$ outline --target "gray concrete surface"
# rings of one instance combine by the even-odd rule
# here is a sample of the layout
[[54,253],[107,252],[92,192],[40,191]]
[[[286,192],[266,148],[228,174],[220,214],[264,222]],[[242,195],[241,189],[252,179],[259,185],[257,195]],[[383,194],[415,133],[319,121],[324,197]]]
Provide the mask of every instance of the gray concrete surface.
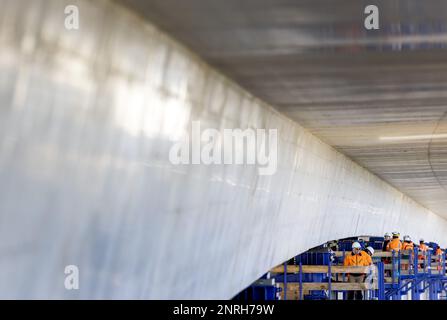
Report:
[[[443,0],[349,0],[337,1],[315,0],[115,0],[128,6],[166,31],[256,96],[262,99],[302,125],[323,140],[436,213],[447,217],[447,31],[447,2]],[[367,31],[364,27],[364,8],[370,4],[378,5],[380,30]],[[407,140],[382,140],[381,137],[409,137],[415,138]]]
[[[149,23],[109,1],[63,0],[0,0],[0,241],[0,298],[66,298],[70,299],[125,298],[149,299],[158,298],[230,298],[272,267],[299,253],[328,240],[357,235],[377,235],[394,230],[447,244],[447,221],[417,203],[318,139],[298,124],[247,92]],[[278,172],[271,176],[260,176],[254,165],[172,165],[167,158],[173,144],[185,137],[194,119],[211,128],[257,128],[278,129]],[[70,31],[64,28],[64,6],[74,3],[80,8],[80,30]],[[80,272],[80,290],[71,292],[64,288],[65,265],[78,265]]]

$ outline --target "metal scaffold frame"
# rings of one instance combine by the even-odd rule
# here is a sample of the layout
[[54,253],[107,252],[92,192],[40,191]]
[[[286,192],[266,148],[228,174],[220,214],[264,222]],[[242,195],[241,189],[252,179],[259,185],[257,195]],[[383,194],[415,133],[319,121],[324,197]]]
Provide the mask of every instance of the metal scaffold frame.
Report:
[[[346,250],[334,252],[326,248],[319,251],[308,251],[281,265],[271,270],[251,286],[235,298],[241,300],[332,300],[346,300],[348,292],[355,291],[363,291],[366,300],[401,300],[405,297],[412,300],[428,299],[433,300],[447,299],[446,252],[439,256],[432,255],[431,250],[422,253],[417,247],[412,250],[399,252],[377,252],[374,256],[374,265],[367,267],[348,267],[340,265],[346,255]],[[368,280],[364,283],[352,283],[346,282],[348,273],[365,274]]]

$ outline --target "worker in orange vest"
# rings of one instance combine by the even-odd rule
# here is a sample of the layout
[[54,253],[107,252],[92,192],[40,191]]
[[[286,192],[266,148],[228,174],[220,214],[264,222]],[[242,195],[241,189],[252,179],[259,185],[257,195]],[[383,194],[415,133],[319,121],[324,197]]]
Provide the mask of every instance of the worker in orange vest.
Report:
[[424,239],[420,239],[419,250],[423,252],[425,252],[429,250],[429,247],[425,244],[425,240]]
[[[408,259],[411,257],[409,256],[414,257],[414,253],[413,252],[414,248],[414,244],[412,241],[410,236],[406,235],[405,237],[404,235],[404,241],[402,245],[402,251],[411,251],[410,253],[406,252],[402,255],[402,259]],[[409,264],[402,264],[402,269],[404,270],[408,270],[409,268]]]
[[397,232],[393,232],[393,237],[391,241],[388,244],[386,249],[388,249],[385,251],[392,251],[399,252],[402,248],[402,243],[400,240],[400,234]]
[[[386,248],[386,251],[398,253],[402,248],[402,243],[400,240],[400,234],[397,232],[393,232],[392,235],[393,236],[391,241],[388,244]],[[389,276],[393,276],[395,275],[391,275],[391,270],[387,270],[386,275]],[[392,260],[390,257],[390,261]]]
[[[362,251],[362,248],[359,242],[354,242],[352,246],[352,252],[346,255],[344,261],[344,266],[369,266],[368,254]],[[364,283],[365,275],[364,273],[360,274],[352,273],[348,275],[348,283]],[[349,300],[363,300],[363,295],[362,291],[349,291],[347,298]]]
[[444,252],[441,249],[439,245],[438,245],[436,249],[435,254],[438,263],[437,268],[438,271],[442,270],[442,261]]
[[404,241],[402,245],[402,250],[405,251],[410,250],[414,250],[414,243],[412,241],[410,236],[406,235],[405,237],[404,235]]
[[423,260],[423,262],[421,262],[421,268],[424,269],[425,261],[426,254],[429,249],[429,247],[425,244],[425,240],[424,239],[420,239],[419,246],[419,253],[418,258],[419,260]]

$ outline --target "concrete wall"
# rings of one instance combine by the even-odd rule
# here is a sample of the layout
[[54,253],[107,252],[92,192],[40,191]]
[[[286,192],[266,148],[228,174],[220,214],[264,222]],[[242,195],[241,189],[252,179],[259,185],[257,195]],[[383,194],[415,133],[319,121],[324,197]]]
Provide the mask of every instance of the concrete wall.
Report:
[[[230,298],[270,268],[307,249],[330,239],[363,234],[379,235],[395,230],[447,244],[447,221],[428,211],[314,137],[297,124],[282,116],[206,65],[193,54],[136,16],[106,1],[26,0],[0,0],[0,233],[0,298]],[[173,166],[168,159],[169,148],[186,135],[192,120],[199,120],[204,127],[279,129],[278,170],[274,176],[259,176],[255,165]],[[80,7],[80,31],[69,31],[64,28],[64,6],[74,3]],[[73,264],[80,268],[80,291],[67,291],[64,287],[64,267]]]

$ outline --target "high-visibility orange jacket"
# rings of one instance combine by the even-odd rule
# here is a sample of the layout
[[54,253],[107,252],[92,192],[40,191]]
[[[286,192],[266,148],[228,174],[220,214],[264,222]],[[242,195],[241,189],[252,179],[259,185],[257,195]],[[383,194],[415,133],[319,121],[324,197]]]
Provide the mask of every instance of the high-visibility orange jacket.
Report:
[[366,265],[372,265],[373,263],[372,257],[365,251],[360,252],[362,253],[362,256],[365,256],[365,260],[366,258],[368,264]]
[[370,258],[368,254],[362,251],[355,255],[352,251],[350,254],[347,254],[344,260],[344,266],[369,266],[370,264],[368,259],[367,256]]
[[412,242],[404,242],[402,245],[402,249],[403,251],[408,250],[414,250],[414,243]]
[[438,264],[437,266],[437,270],[440,271],[442,270],[442,266],[441,261],[442,263],[442,257],[444,253],[440,248],[437,248],[435,254],[435,255],[438,259],[437,260]]
[[397,238],[393,238],[387,246],[387,251],[395,251],[399,252],[402,248],[402,242]]
[[419,245],[419,252],[422,254],[418,255],[418,259],[421,260],[425,260],[425,254],[428,250],[429,249],[427,245],[424,243]]

